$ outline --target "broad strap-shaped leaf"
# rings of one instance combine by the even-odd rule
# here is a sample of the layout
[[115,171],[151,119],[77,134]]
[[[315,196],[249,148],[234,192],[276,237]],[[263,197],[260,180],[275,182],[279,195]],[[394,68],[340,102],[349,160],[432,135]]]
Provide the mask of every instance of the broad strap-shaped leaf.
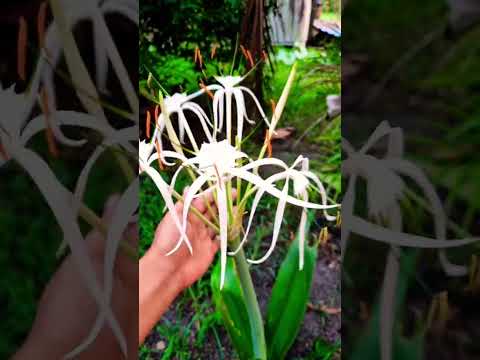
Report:
[[[284,359],[289,349],[292,345],[297,335],[305,315],[315,268],[317,253],[316,249],[307,245],[305,246],[303,270],[299,271],[299,234],[291,245],[277,275],[268,306],[265,329],[265,333],[268,350],[268,359]],[[312,219],[309,216],[305,226],[305,233],[308,235]]]
[[[357,343],[354,347],[352,353],[348,355],[348,359],[357,360],[366,359],[377,360],[381,360],[381,351],[382,347],[380,334],[381,324],[384,320],[381,316],[381,312],[380,304],[376,304],[373,311],[373,315],[368,326],[365,330],[365,334],[358,339]],[[407,291],[415,273],[419,250],[415,249],[399,251],[400,257],[400,266],[401,270],[398,274],[398,278],[396,286],[396,302],[392,304],[397,320],[403,311]],[[403,337],[400,331],[400,326],[396,326],[393,330],[392,349],[392,360],[419,360],[423,359],[424,347],[424,333],[421,331],[411,338]]]
[[234,260],[228,257],[226,266],[225,277],[223,288],[220,287],[221,269],[220,261],[217,261],[211,277],[211,285],[213,293],[213,298],[216,308],[220,313],[233,345],[236,350],[238,355],[241,360],[247,360],[256,359],[254,352],[254,348],[253,343],[259,341],[253,337],[249,323],[249,318],[244,295],[241,286],[237,269]]

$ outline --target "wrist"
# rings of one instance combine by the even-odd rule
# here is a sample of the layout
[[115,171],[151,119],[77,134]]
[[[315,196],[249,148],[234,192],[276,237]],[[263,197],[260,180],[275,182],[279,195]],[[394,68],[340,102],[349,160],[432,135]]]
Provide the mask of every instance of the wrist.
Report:
[[154,249],[150,249],[140,260],[139,267],[139,343],[142,343],[145,337],[160,319],[169,306],[183,289],[178,278],[178,274],[171,260],[163,255],[156,254]]

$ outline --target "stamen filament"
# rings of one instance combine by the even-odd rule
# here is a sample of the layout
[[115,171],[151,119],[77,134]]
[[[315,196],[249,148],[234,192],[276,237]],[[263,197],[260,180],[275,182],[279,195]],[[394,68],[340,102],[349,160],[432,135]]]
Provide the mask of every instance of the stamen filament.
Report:
[[151,118],[150,111],[147,110],[146,117],[146,133],[147,139],[150,139],[151,131],[150,133],[151,123]]
[[28,27],[27,23],[24,17],[22,16],[19,21],[19,26],[17,52],[17,72],[20,79],[24,81],[26,80],[26,53],[27,47]]

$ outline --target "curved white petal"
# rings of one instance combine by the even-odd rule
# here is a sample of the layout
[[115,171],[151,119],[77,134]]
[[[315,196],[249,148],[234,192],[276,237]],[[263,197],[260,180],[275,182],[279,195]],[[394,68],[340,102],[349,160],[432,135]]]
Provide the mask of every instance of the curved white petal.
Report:
[[227,261],[228,223],[227,194],[226,196],[225,184],[220,182],[216,185],[217,193],[217,199],[219,218],[220,232],[221,268],[221,272],[220,289],[223,289],[225,279],[226,265]]
[[[61,125],[70,126],[75,126],[87,128],[97,131],[105,137],[107,137],[112,134],[111,128],[100,121],[94,116],[88,114],[72,111],[56,111],[54,116],[56,121]],[[21,144],[25,144],[30,138],[40,131],[44,130],[46,122],[45,123],[44,115],[39,115],[39,116],[31,120],[27,125],[22,132],[20,139]]]
[[174,221],[175,225],[179,231],[181,240],[185,239],[186,243],[189,244],[189,241],[185,231],[183,231],[183,227],[175,209],[175,205],[173,202],[169,186],[155,169],[149,166],[142,166],[144,170],[150,177],[152,179],[159,190],[165,202],[166,206]]
[[183,242],[185,242],[190,252],[190,253],[194,253],[192,247],[186,236],[187,230],[188,220],[188,216],[192,202],[195,196],[201,189],[203,185],[207,182],[209,176],[203,175],[194,181],[188,189],[187,193],[184,197],[183,214],[182,219],[182,234],[179,240],[176,245],[172,250],[167,253],[167,257],[168,256],[176,252],[180,247]]
[[354,208],[355,187],[357,175],[355,173],[349,177],[347,188],[342,201],[342,214],[344,225],[341,232],[341,258],[342,264],[346,254],[347,246],[351,231],[348,221],[353,214]]
[[[266,254],[262,258],[255,260],[247,259],[248,262],[252,264],[258,264],[262,263],[268,259],[274,250],[279,236],[285,210],[286,204],[286,199],[280,199],[277,208],[275,216],[273,232],[271,245]],[[289,185],[289,181],[288,176],[285,183],[283,188],[282,193],[285,197],[288,195]]]
[[392,230],[388,229],[367,221],[355,215],[345,214],[344,216],[345,220],[344,225],[348,227],[350,232],[382,242],[392,245],[407,247],[438,249],[454,248],[474,243],[480,240],[480,238],[454,239],[452,240],[440,240]]
[[[237,254],[242,248],[246,242],[248,238],[255,214],[259,203],[265,193],[265,190],[260,188],[257,191],[253,200],[249,218],[243,239],[242,240],[235,251],[230,252],[229,255],[233,256]],[[273,175],[264,181],[270,184],[286,179],[289,176],[285,172],[281,172],[283,173]]]
[[276,197],[280,200],[284,200],[288,203],[296,206],[320,210],[337,208],[341,205],[336,204],[332,205],[321,205],[313,203],[300,200],[289,195],[285,195],[280,191],[266,182],[266,181],[258,176],[243,170],[239,169],[231,169],[231,175],[238,177],[255,185],[263,189],[270,194]]
[[[433,186],[422,171],[411,163],[402,159],[389,159],[385,161],[385,165],[399,172],[412,178],[418,184],[425,194],[431,205],[431,212],[434,218],[435,230],[436,236],[438,239],[445,240],[447,235],[446,226],[446,216],[440,199]],[[438,256],[446,273],[451,276],[463,276],[468,274],[468,268],[465,266],[460,266],[449,262],[443,249]]]
[[115,336],[118,340],[123,353],[126,353],[127,346],[125,337],[114,315],[112,310],[104,300],[100,285],[97,280],[96,275],[94,271],[92,262],[88,254],[87,249],[74,214],[69,206],[70,193],[63,186],[55,177],[45,162],[35,153],[29,150],[18,147],[12,155],[15,159],[29,174],[37,186],[55,215],[59,225],[64,233],[64,238],[67,240],[72,251],[72,256],[76,264],[80,270],[79,273],[83,279],[89,291],[102,311],[106,314],[107,321],[112,329]]
[[[319,190],[320,195],[322,200],[322,204],[325,205],[327,204],[327,194],[322,182],[319,179],[315,174],[309,171],[302,171],[302,174],[308,178],[314,181]],[[328,221],[332,221],[336,220],[336,216],[330,215],[328,213],[325,209],[323,213],[325,217]]]
[[[117,250],[123,234],[138,206],[138,192],[139,180],[137,177],[130,185],[125,193],[121,197],[113,214],[111,224],[109,228],[106,243],[104,269],[104,282],[105,286],[104,293],[106,303],[110,304],[114,279],[114,266]],[[69,354],[70,359],[76,356],[93,343],[96,338],[99,334],[103,327],[105,319],[105,312],[100,312],[97,317],[95,322],[87,338],[77,347],[75,351]]]
[[244,91],[251,96],[255,103],[261,115],[263,120],[264,120],[268,127],[270,127],[270,123],[267,118],[258,100],[253,92],[248,88],[243,86],[239,86],[238,89],[240,89]]

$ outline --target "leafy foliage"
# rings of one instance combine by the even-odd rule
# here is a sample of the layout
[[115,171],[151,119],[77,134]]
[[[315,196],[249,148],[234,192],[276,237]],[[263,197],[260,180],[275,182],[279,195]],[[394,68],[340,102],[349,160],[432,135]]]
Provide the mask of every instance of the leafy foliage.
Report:
[[[299,271],[299,236],[295,240],[290,246],[289,250],[281,266],[276,279],[268,306],[265,328],[268,349],[269,359],[284,359],[288,350],[294,342],[303,320],[306,310],[317,256],[316,247],[305,246],[305,261],[303,270]],[[306,233],[309,233],[311,222],[311,216],[306,225]]]

